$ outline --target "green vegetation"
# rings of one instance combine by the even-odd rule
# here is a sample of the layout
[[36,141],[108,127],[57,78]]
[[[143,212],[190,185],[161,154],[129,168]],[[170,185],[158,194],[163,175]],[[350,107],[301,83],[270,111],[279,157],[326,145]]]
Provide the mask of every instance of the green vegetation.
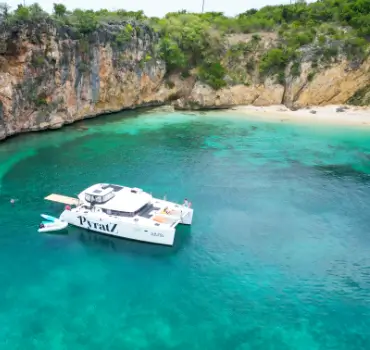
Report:
[[291,53],[280,48],[273,48],[268,51],[262,56],[259,68],[260,68],[260,73],[265,76],[275,74],[283,71],[289,62],[291,58]]
[[313,71],[309,73],[307,79],[309,82],[312,81],[316,73],[316,72]]
[[120,45],[122,45],[128,42],[132,39],[132,35],[134,30],[131,24],[126,24],[125,28],[123,29],[117,34],[115,42]]
[[224,77],[226,72],[225,69],[220,62],[204,62],[199,69],[198,75],[201,80],[207,83],[212,87],[215,89],[219,89],[225,86],[226,84]]
[[[0,5],[0,22],[3,29],[10,25],[33,22],[52,21],[57,25],[70,27],[81,38],[85,38],[95,31],[107,24],[122,24],[122,29],[116,33],[112,45],[119,49],[136,37],[141,35],[144,27],[151,27],[159,35],[156,49],[146,55],[139,63],[143,66],[154,58],[162,58],[166,63],[168,73],[177,72],[185,77],[194,73],[203,81],[215,88],[220,88],[226,85],[225,79],[230,79],[235,83],[249,84],[252,78],[262,81],[268,76],[275,76],[280,83],[284,83],[286,74],[293,76],[299,76],[301,60],[308,57],[315,72],[322,68],[343,57],[353,61],[362,62],[369,54],[370,23],[370,0],[321,0],[310,4],[303,1],[288,5],[266,6],[259,10],[250,9],[234,17],[227,17],[223,13],[213,12],[200,14],[183,11],[168,14],[162,18],[149,18],[141,11],[127,11],[123,10],[111,11],[104,9],[98,11],[77,9],[69,12],[64,5],[55,3],[51,15],[42,10],[38,3],[27,6],[20,5],[12,11],[6,4]],[[263,41],[267,34],[275,37],[270,45],[264,46]],[[233,34],[242,37],[237,43],[228,41]]]
[[46,98],[40,97],[36,99],[35,104],[37,107],[44,106],[48,104]]
[[45,62],[45,56],[40,54],[33,54],[32,59],[31,59],[33,67],[38,68],[43,66]]
[[370,84],[357,91],[347,102],[348,104],[360,106],[370,105]]
[[[232,18],[227,17],[220,13],[192,14],[184,11],[168,14],[162,19],[151,19],[161,38],[160,49],[162,57],[166,62],[169,70],[187,70],[197,68],[199,78],[217,88],[226,85],[222,82],[227,74],[235,82],[248,84],[247,74],[253,75],[257,67],[262,79],[268,76],[275,75],[278,82],[284,83],[287,66],[291,63],[290,73],[293,77],[300,75],[300,63],[305,55],[312,55],[311,60],[315,61],[316,67],[322,67],[334,61],[341,55],[349,59],[362,61],[369,54],[370,18],[370,0],[323,0],[308,4],[302,1],[289,5],[267,6],[259,10],[252,9]],[[261,34],[256,32],[273,32],[277,37],[273,46],[266,50],[261,43]],[[253,33],[248,42],[242,42],[232,45],[227,44],[227,36],[233,34],[246,34]],[[207,61],[214,62],[211,66]]]

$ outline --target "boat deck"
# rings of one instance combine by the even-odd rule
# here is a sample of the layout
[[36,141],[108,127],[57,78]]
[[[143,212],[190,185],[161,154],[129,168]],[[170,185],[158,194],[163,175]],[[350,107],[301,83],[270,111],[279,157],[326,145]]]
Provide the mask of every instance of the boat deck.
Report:
[[141,217],[146,218],[148,219],[152,217],[151,212],[154,211],[158,210],[161,208],[159,207],[155,207],[154,205],[150,204],[138,213],[137,215]]
[[64,204],[69,205],[77,205],[79,204],[79,200],[76,198],[66,196],[57,194],[50,194],[49,196],[45,197],[45,200],[47,200]]

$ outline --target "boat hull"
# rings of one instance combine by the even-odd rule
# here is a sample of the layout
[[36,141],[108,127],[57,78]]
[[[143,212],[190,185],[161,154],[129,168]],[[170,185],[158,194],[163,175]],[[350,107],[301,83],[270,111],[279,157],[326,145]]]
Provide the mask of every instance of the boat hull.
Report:
[[102,218],[101,214],[90,211],[86,211],[77,209],[72,210],[66,210],[61,214],[60,219],[67,222],[72,225],[95,232],[127,239],[163,245],[173,246],[175,235],[175,228],[171,228],[163,226],[154,227],[144,226],[138,222],[138,223],[121,221],[119,217],[106,217]]

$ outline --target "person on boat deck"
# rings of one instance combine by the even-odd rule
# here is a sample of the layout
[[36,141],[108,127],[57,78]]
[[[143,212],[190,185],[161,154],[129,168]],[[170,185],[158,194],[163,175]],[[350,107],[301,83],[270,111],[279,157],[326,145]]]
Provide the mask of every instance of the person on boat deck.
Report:
[[185,197],[184,202],[184,206],[188,207],[188,201]]
[[44,228],[44,224],[42,223],[40,223],[39,228]]

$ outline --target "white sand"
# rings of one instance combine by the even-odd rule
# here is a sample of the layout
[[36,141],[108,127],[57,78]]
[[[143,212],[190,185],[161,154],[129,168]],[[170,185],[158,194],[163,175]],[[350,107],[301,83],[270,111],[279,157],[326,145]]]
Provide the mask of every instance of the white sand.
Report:
[[[237,106],[230,109],[229,112],[232,113],[244,114],[257,117],[266,120],[270,120],[284,122],[300,122],[312,124],[313,123],[339,125],[362,125],[370,126],[370,106],[366,107],[353,107],[336,105],[312,107],[308,108],[300,109],[296,111],[292,111],[283,105],[275,105],[264,107],[250,106]],[[336,110],[342,106],[346,109],[342,112],[337,112]],[[312,113],[311,111],[315,111],[317,113]]]

